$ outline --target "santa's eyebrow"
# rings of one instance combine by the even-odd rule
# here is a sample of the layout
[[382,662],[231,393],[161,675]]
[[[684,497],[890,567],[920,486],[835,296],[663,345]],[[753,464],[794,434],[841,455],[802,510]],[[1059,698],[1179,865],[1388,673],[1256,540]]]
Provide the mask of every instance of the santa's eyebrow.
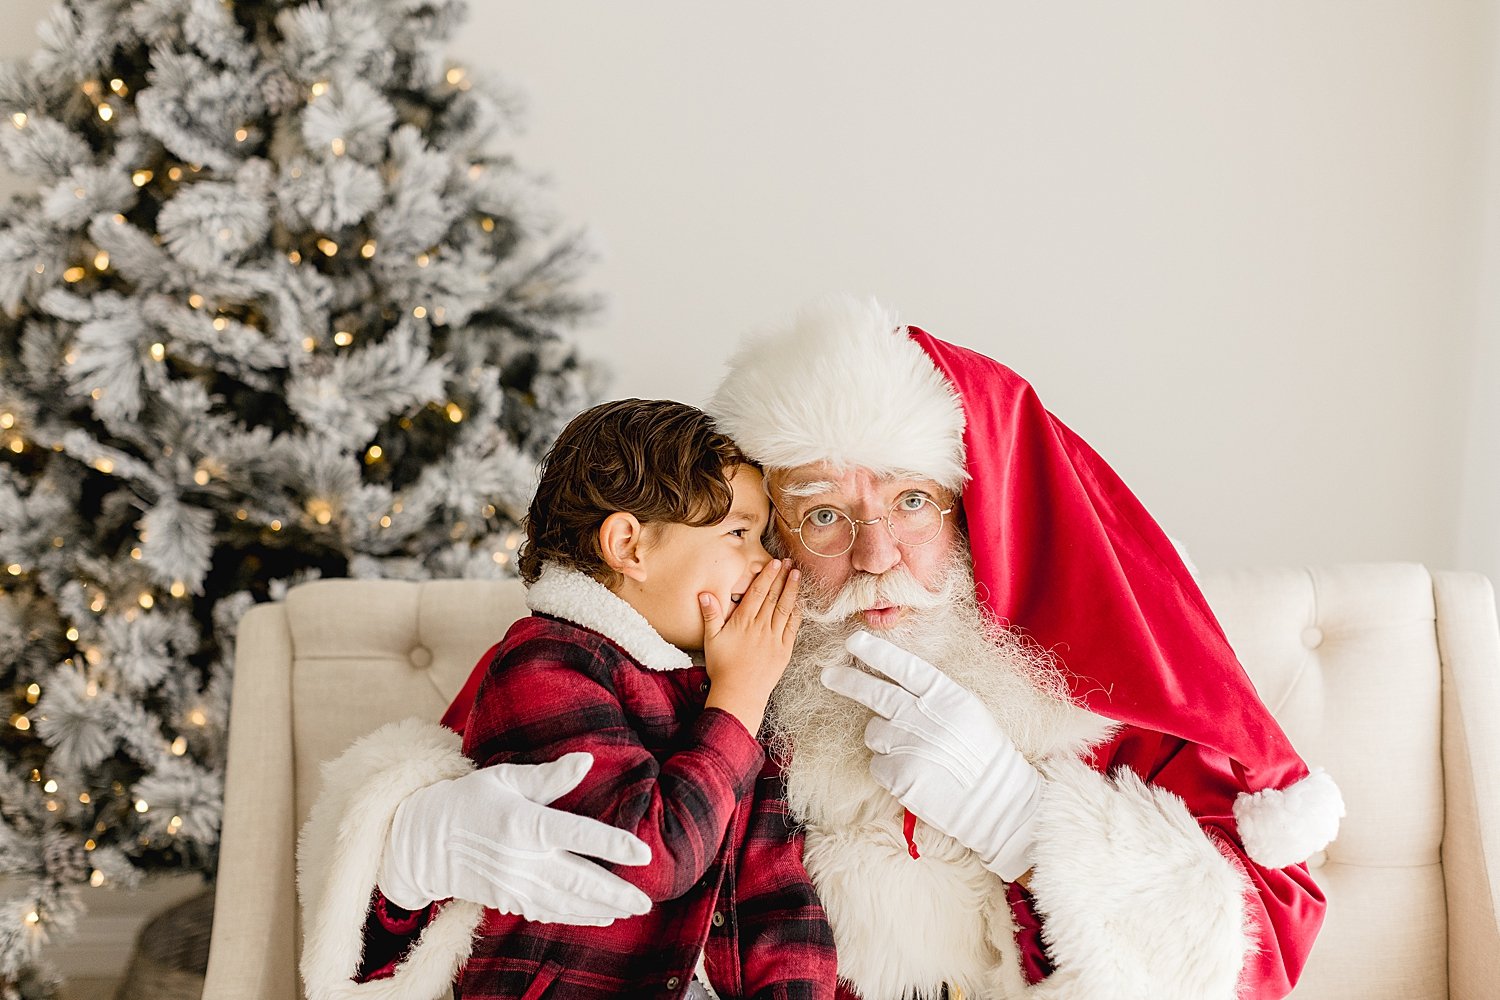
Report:
[[815,496],[836,491],[839,487],[835,483],[824,481],[812,481],[807,483],[787,485],[780,487],[780,491],[785,497],[800,498]]

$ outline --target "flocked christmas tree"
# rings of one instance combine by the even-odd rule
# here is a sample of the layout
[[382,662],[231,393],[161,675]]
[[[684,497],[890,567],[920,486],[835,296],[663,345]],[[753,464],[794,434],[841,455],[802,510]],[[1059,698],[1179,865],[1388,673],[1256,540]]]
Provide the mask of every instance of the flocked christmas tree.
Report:
[[36,973],[43,944],[74,926],[90,885],[129,884],[156,867],[212,871],[218,834],[234,625],[246,608],[309,576],[491,576],[508,574],[538,456],[568,418],[597,394],[595,374],[558,331],[591,307],[572,287],[582,251],[535,212],[535,190],[494,143],[509,118],[507,105],[441,51],[464,12],[457,0],[74,0],[51,11],[32,59],[0,68],[0,154],[11,171],[34,179],[37,193],[12,200],[0,220],[0,833],[0,872],[10,887],[0,907],[0,993],[43,995],[50,977]]

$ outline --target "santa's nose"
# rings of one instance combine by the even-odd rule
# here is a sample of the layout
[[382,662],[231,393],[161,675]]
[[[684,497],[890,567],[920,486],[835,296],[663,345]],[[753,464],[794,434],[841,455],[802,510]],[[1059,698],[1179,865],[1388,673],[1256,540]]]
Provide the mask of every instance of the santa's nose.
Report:
[[901,560],[901,553],[898,545],[882,520],[872,524],[861,524],[850,553],[852,569],[879,576],[895,567]]

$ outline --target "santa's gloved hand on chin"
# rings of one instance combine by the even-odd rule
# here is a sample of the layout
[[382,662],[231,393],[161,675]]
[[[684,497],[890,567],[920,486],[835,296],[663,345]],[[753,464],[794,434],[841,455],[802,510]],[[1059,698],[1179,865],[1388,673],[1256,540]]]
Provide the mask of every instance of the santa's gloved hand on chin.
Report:
[[1017,749],[981,701],[928,662],[862,629],[845,641],[847,650],[891,682],[848,667],[825,668],[820,678],[827,688],[863,704],[876,714],[866,728],[865,742],[875,754],[870,766],[871,775],[911,813],[975,852],[989,869],[1008,881],[1018,880],[1029,869],[1034,825],[1041,798],[1042,777]]
[[598,821],[547,806],[577,786],[594,762],[591,753],[571,753],[545,764],[496,764],[421,789],[401,800],[384,848],[377,883],[385,898],[410,911],[452,896],[531,920],[597,926],[650,911],[650,901],[644,892],[585,857],[590,856],[626,866],[648,863],[651,849],[631,833]]

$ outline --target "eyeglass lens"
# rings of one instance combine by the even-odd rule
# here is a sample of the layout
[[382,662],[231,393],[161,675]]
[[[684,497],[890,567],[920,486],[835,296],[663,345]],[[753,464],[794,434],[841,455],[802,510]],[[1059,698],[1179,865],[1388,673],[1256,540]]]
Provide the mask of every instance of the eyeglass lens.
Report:
[[[909,495],[898,500],[882,519],[898,543],[909,545],[921,545],[934,539],[941,529],[944,515],[941,508],[930,498]],[[809,512],[801,522],[800,537],[809,550],[816,554],[828,556],[841,555],[852,547],[857,531],[855,523],[843,512],[831,507],[819,507]]]

